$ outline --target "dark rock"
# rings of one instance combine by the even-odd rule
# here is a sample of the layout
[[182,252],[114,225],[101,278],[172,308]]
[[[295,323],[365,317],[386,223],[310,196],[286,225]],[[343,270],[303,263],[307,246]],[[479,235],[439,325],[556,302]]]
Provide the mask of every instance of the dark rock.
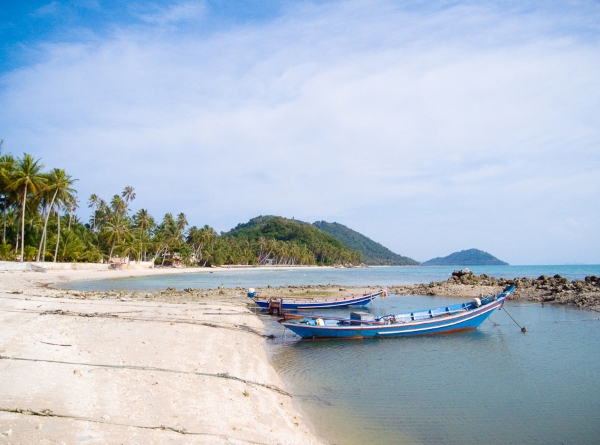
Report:
[[458,278],[468,275],[473,275],[473,272],[468,269],[464,269],[462,270],[456,270],[452,272],[452,276],[455,277],[460,277]]

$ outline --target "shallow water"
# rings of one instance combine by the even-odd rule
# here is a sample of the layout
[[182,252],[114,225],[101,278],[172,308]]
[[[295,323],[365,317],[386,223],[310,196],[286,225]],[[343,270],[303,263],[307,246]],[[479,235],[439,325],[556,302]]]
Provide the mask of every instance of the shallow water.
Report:
[[[509,302],[506,307],[512,316],[528,329],[525,335],[504,312],[498,310],[478,330],[459,334],[391,339],[301,341],[290,332],[282,339],[282,328],[271,320],[266,323],[279,338],[271,345],[272,361],[288,387],[301,401],[302,409],[322,436],[332,444],[384,444],[395,443],[418,444],[479,444],[600,443],[600,329],[599,314],[565,307]],[[392,296],[376,302],[373,313],[394,313],[441,306],[460,300],[423,296]]]
[[[334,444],[560,444],[600,444],[600,314],[562,306],[507,302],[506,309],[528,332],[524,334],[503,311],[497,311],[477,330],[460,334],[388,339],[301,341],[289,330],[285,335],[282,327],[271,317],[263,317],[267,330],[278,337],[268,343],[272,362],[319,435]],[[351,269],[237,270],[72,283],[67,286],[83,290],[184,288],[251,287],[316,284],[365,285],[387,286],[446,280],[455,267],[417,267]],[[471,268],[475,273],[508,278],[559,274],[571,280],[600,274],[600,266],[487,266]],[[379,315],[433,308],[463,301],[444,297],[392,295],[375,301],[366,308]],[[348,315],[348,308],[326,312],[330,315]]]
[[[272,269],[266,270],[258,268],[219,270],[213,272],[205,271],[192,273],[144,277],[130,277],[99,281],[66,283],[63,287],[80,290],[154,290],[169,287],[180,289],[189,288],[216,288],[222,285],[227,288],[242,287],[256,287],[299,285],[336,284],[348,286],[386,286],[421,283],[447,280],[457,267],[447,266],[443,267],[425,266],[406,266],[404,267],[377,267],[344,269],[324,268]],[[541,275],[551,276],[558,274],[570,280],[583,278],[587,275],[600,275],[600,265],[586,265],[584,266],[475,266],[470,268],[477,274],[485,273],[491,276],[508,278],[523,277],[537,278]]]

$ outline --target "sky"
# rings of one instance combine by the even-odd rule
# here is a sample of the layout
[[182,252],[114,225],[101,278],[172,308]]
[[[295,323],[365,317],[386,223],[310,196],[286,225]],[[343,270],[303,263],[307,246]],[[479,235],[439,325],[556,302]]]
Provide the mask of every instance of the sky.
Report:
[[258,215],[277,215],[309,222],[324,220],[346,225],[402,255],[422,261],[470,248],[478,248],[512,264],[600,264],[600,3],[596,1],[276,1],[189,1],[119,2],[112,0],[1,1],[0,8],[0,131],[3,153],[35,155],[47,168],[62,168],[77,180],[80,219],[89,220],[88,196],[94,193],[107,200],[130,185],[136,190],[132,211],[145,207],[159,221],[165,213],[185,213],[190,224],[225,231]]

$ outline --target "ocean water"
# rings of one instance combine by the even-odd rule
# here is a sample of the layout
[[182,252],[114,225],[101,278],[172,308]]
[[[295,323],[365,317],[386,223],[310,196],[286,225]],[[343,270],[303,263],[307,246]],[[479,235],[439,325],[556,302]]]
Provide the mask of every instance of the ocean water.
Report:
[[[301,340],[278,324],[274,317],[262,316],[267,331],[277,337],[267,343],[271,361],[280,374],[307,421],[328,443],[344,445],[374,444],[600,444],[600,314],[569,307],[509,301],[477,330],[450,335],[362,340]],[[321,269],[309,268],[286,270],[235,269],[217,272],[73,283],[68,287],[80,289],[141,289],[176,288],[253,287],[312,284],[369,285],[386,286],[445,280],[451,275],[452,267],[379,267],[363,269]],[[508,278],[559,274],[570,279],[582,279],[588,275],[600,276],[600,266],[488,266],[471,268],[475,273]],[[384,299],[377,299],[366,308],[377,315],[399,313],[448,305],[462,301],[454,298],[391,295]],[[328,315],[348,316],[350,309],[327,310]],[[524,335],[506,313],[510,313],[527,331]]]
[[[527,331],[524,335],[504,311],[496,311],[479,329],[469,332],[435,336],[356,340],[301,340],[266,316],[265,323],[271,333],[277,336],[269,348],[272,362],[317,433],[333,444],[549,444],[600,444],[600,314],[562,306],[507,302],[505,308]],[[405,312],[457,303],[461,300],[440,297],[393,296],[376,300],[370,310],[376,314]],[[338,310],[336,315],[344,315],[344,310]]]
[[[457,267],[414,266],[404,267],[379,267],[343,269],[310,267],[293,269],[276,269],[244,268],[224,270],[204,271],[192,273],[145,277],[129,277],[107,280],[68,283],[65,287],[80,290],[126,290],[163,289],[170,287],[179,289],[190,288],[216,288],[222,285],[227,288],[240,287],[256,287],[299,285],[335,284],[350,286],[366,286],[373,285],[388,286],[421,283],[447,280]],[[571,280],[582,279],[588,275],[600,276],[600,265],[570,266],[474,266],[470,268],[474,273],[506,278],[525,277],[536,278],[542,275],[552,276],[558,274]],[[122,271],[125,276],[128,271]]]

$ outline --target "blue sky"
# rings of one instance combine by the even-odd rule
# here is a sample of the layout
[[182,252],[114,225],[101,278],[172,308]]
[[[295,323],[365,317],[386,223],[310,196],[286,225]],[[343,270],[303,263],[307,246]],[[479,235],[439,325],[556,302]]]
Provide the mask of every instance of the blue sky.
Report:
[[62,167],[77,179],[82,219],[88,219],[86,200],[94,192],[107,199],[130,184],[137,190],[133,208],[147,207],[158,220],[167,212],[184,212],[193,225],[209,224],[221,232],[260,214],[275,214],[306,221],[327,220],[345,224],[403,255],[422,261],[468,248],[479,248],[513,264],[600,263],[600,75],[600,3],[592,1],[516,2],[394,1],[128,2],[81,0],[41,2],[2,2],[0,8],[0,138],[5,140],[3,149],[14,154],[33,153],[49,168]]

